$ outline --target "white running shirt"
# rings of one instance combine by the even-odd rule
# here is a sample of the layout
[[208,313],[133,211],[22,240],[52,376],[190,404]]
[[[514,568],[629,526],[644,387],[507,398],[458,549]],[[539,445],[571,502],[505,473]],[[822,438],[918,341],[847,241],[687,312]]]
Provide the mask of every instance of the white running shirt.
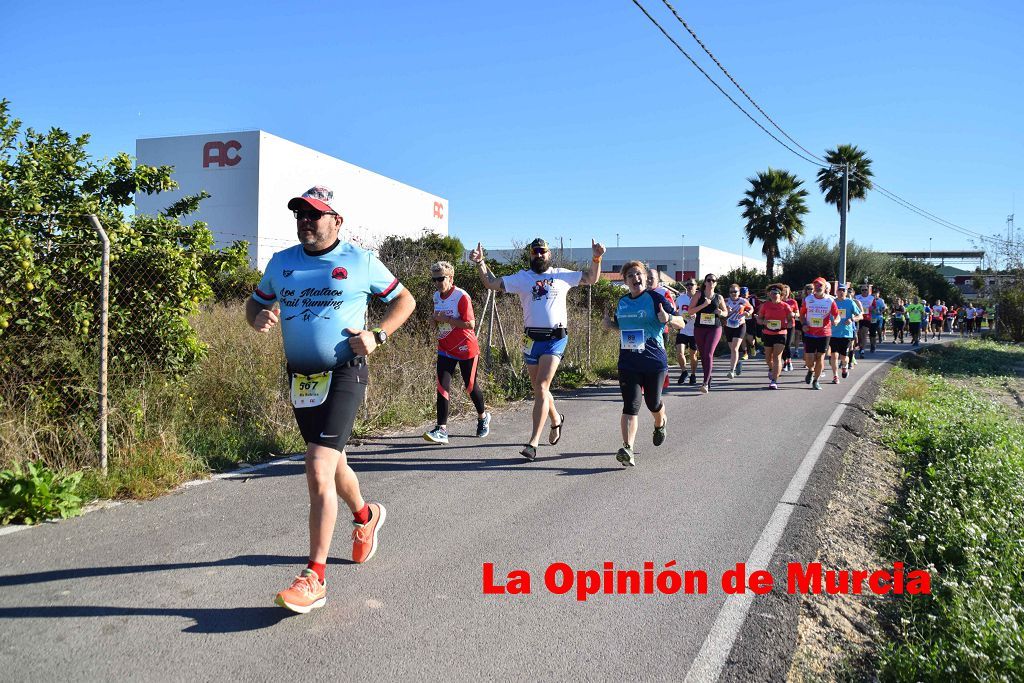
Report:
[[525,327],[547,328],[567,327],[567,317],[566,296],[571,287],[578,285],[582,277],[582,272],[559,268],[551,268],[540,274],[526,269],[502,278],[506,292],[518,294],[523,307]]

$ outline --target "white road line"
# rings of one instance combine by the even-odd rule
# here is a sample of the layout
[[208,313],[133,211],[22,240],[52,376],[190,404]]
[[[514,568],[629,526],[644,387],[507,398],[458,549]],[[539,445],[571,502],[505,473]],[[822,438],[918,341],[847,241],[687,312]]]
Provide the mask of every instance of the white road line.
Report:
[[[809,449],[776,507],[746,562],[748,574],[758,570],[766,570],[784,533],[791,514],[826,444],[848,404],[866,380],[876,371],[901,356],[915,350],[908,350],[897,354],[867,371],[850,389],[828,419]],[[686,683],[717,681],[746,619],[754,595],[748,592],[727,598],[685,678]]]

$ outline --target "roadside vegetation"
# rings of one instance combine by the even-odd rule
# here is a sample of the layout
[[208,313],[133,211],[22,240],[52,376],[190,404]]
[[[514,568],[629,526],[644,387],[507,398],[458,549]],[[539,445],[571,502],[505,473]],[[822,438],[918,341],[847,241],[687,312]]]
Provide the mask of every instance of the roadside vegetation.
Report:
[[889,374],[876,409],[884,421],[883,442],[900,457],[903,470],[903,495],[893,511],[889,547],[893,558],[911,568],[925,568],[932,572],[932,594],[896,598],[889,616],[889,639],[880,649],[881,680],[1024,680],[1024,513],[1024,411],[1020,396],[1024,371],[1024,347],[987,341],[970,341],[927,351]]

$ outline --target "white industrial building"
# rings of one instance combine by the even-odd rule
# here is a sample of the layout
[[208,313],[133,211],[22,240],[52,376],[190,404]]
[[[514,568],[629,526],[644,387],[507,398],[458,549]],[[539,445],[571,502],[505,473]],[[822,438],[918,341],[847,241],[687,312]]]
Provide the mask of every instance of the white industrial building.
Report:
[[[602,271],[618,273],[625,262],[638,259],[679,282],[689,278],[699,278],[709,273],[721,274],[742,266],[762,272],[766,271],[766,261],[760,259],[723,251],[700,245],[689,246],[676,245],[655,247],[608,247],[602,263]],[[590,247],[559,249],[558,245],[552,245],[555,251],[563,260],[586,264],[590,262],[592,252]],[[496,250],[490,254],[498,260],[506,262],[520,256],[512,250]]]
[[344,217],[343,234],[352,242],[372,248],[391,235],[417,237],[427,232],[448,235],[448,200],[260,130],[138,139],[135,152],[139,164],[173,166],[178,190],[151,195],[139,194],[136,198],[136,213],[155,215],[182,197],[205,191],[211,195],[189,219],[206,221],[220,246],[239,240],[248,240],[252,265],[262,270],[273,253],[296,242],[296,222],[286,207],[288,200],[319,184],[334,190],[333,204]]

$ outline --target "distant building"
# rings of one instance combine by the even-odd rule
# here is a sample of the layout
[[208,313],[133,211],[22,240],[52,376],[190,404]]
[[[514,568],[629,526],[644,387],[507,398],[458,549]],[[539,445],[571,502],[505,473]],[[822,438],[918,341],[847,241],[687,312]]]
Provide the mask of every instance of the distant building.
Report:
[[[742,266],[762,272],[767,268],[764,260],[723,251],[700,245],[688,246],[676,245],[659,247],[608,247],[602,263],[602,270],[606,273],[619,273],[623,264],[630,260],[639,260],[676,281],[683,281],[689,278],[699,278],[709,273],[721,274]],[[592,252],[590,246],[560,249],[552,245],[561,260],[585,264],[590,262]],[[516,251],[499,249],[488,253],[498,260],[506,263],[520,256]]]
[[448,200],[263,131],[257,130],[211,134],[138,139],[135,153],[139,164],[172,166],[179,190],[150,195],[139,193],[136,197],[136,213],[156,215],[181,197],[207,191],[211,195],[189,219],[206,221],[220,247],[241,239],[249,242],[250,263],[261,270],[274,252],[297,243],[295,220],[286,208],[287,201],[314,186],[323,185],[335,192],[333,205],[344,214],[343,234],[352,241],[372,249],[390,235],[417,237],[427,232],[448,235]]

